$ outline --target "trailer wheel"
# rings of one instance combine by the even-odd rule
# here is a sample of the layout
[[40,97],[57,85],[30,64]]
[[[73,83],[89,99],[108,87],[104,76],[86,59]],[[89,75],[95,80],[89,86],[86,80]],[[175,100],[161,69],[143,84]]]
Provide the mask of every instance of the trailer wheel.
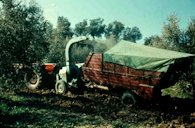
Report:
[[55,85],[55,89],[56,93],[61,94],[65,92],[66,92],[66,88],[65,83],[63,80],[58,80]]
[[122,96],[121,99],[121,101],[123,105],[132,107],[136,105],[136,100],[134,94],[130,91],[125,91]]
[[25,73],[24,77],[24,81],[25,81],[28,88],[33,90],[38,88],[41,82],[41,78],[42,78],[40,74],[35,72],[36,71],[27,71],[29,72]]

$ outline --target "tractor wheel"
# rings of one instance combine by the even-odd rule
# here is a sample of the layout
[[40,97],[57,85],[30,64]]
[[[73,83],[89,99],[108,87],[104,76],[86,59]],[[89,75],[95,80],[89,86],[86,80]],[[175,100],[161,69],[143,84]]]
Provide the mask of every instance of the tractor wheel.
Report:
[[41,74],[37,73],[33,71],[27,71],[29,72],[25,73],[24,79],[26,82],[26,84],[28,88],[33,90],[38,88],[40,85],[42,76],[41,78]]
[[61,94],[66,92],[66,86],[64,81],[62,80],[58,80],[55,85],[55,89],[56,93]]
[[134,95],[131,91],[127,90],[129,91],[125,91],[122,96],[121,99],[121,101],[123,105],[132,107],[136,105],[136,100]]

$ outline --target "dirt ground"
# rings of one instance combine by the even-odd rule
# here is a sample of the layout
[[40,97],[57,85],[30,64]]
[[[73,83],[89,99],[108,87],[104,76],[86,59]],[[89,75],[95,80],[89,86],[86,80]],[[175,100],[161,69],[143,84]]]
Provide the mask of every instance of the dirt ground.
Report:
[[191,100],[186,100],[165,98],[165,97],[158,101],[153,102],[145,101],[146,100],[139,101],[137,106],[133,107],[124,106],[120,100],[120,96],[115,95],[105,91],[93,90],[87,91],[83,94],[72,94],[71,92],[61,95],[55,93],[54,90],[43,90],[31,91],[27,89],[22,90],[13,92],[9,90],[1,90],[0,97],[0,127],[17,127],[40,128],[47,127],[82,128],[149,128],[191,128],[195,127],[195,103]]

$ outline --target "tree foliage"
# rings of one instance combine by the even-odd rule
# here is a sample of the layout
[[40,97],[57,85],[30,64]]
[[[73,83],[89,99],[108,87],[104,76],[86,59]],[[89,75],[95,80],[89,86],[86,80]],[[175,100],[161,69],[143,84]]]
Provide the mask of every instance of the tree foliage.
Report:
[[163,26],[162,37],[167,46],[168,50],[169,49],[177,50],[179,46],[180,41],[180,37],[181,31],[179,27],[179,20],[176,15],[170,15],[167,20],[168,20],[168,23]]
[[146,38],[145,39],[145,45],[148,45],[161,48],[174,50],[179,51],[187,52],[192,53],[194,53],[195,43],[195,20],[193,19],[191,20],[186,29],[187,30],[181,30],[179,26],[179,21],[176,15],[171,15],[167,18],[167,22],[168,23],[164,24],[162,31],[162,35],[154,35],[150,37]]
[[[2,65],[0,69],[1,75],[6,69],[9,73],[8,67],[12,67],[12,63],[21,63],[26,65],[30,65],[35,62],[41,62],[44,58],[44,62],[49,62],[58,63],[61,65],[65,65],[65,47],[67,43],[72,36],[90,36],[93,38],[105,36],[111,40],[117,41],[120,39],[124,39],[129,40],[135,42],[142,37],[141,33],[137,27],[132,27],[134,28],[126,27],[126,28],[130,28],[130,31],[126,30],[124,24],[118,21],[114,21],[107,25],[104,24],[104,19],[100,18],[97,18],[89,20],[84,20],[80,22],[75,25],[74,29],[71,28],[71,22],[66,18],[60,15],[57,19],[57,27],[53,28],[52,24],[46,21],[43,16],[43,13],[40,7],[32,0],[30,2],[28,5],[24,5],[21,0],[0,0],[1,5],[0,16],[0,58],[4,58],[0,63]],[[80,54],[86,54],[87,47],[82,48],[78,46],[78,52],[75,47],[73,49],[74,55]]]
[[157,35],[152,36],[147,38],[145,38],[145,40],[144,44],[150,46],[155,47],[162,48],[166,49],[166,46],[161,37]]
[[71,25],[71,24],[68,19],[63,17],[64,16],[59,16],[57,20],[57,32],[59,36],[65,39],[66,38],[71,38],[73,35],[73,33],[70,27]]
[[96,18],[98,19],[94,19],[90,20],[90,23],[88,29],[89,33],[93,38],[94,40],[95,36],[97,37],[101,37],[104,32],[105,25],[103,23],[104,20],[100,18]]
[[46,62],[56,63],[60,65],[60,66],[64,66],[65,64],[65,47],[67,43],[73,35],[74,34],[71,28],[71,24],[68,19],[62,16],[59,16],[57,20],[57,24],[56,28],[52,29],[51,32],[52,33],[50,38],[51,40],[49,49],[49,53],[47,55],[45,59]]
[[85,36],[88,34],[88,30],[87,26],[88,28],[87,24],[88,26],[87,20],[83,20],[83,21],[76,24],[74,30],[74,34],[77,36]]
[[122,23],[118,21],[114,21],[114,22],[108,24],[108,25],[105,29],[105,34],[106,38],[114,37],[117,41],[118,40],[121,38],[122,32],[124,29],[125,28],[123,23]]
[[61,39],[61,41],[53,42],[52,43],[50,46],[49,51],[49,52],[46,57],[45,60],[47,62],[60,64],[58,65],[63,66],[65,65],[65,47],[67,43],[67,40],[62,41]]
[[123,32],[123,39],[126,40],[134,42],[136,42],[136,41],[141,39],[142,37],[142,35],[138,27],[134,27],[131,29],[130,27],[126,27]]
[[179,26],[179,20],[176,15],[169,15],[167,19],[167,23],[165,23],[162,29],[162,35],[156,36],[158,35],[152,36],[150,37],[145,39],[145,44],[148,45],[161,48],[175,50],[180,51],[181,49],[180,47],[187,44],[188,38],[186,35],[185,31],[181,31],[180,27]]
[[190,52],[193,53],[195,53],[195,19],[192,19],[188,25],[186,32],[186,36],[187,35],[189,39],[188,42],[188,46],[191,46]]
[[75,33],[73,33],[77,36],[84,36],[89,35],[93,37],[93,39],[96,37],[102,37],[103,33],[104,35],[104,30],[106,25],[102,22],[104,22],[104,20],[100,18],[95,18],[97,19],[92,19],[89,21],[89,25],[87,21],[88,20],[83,20],[83,21],[76,24],[74,30]]
[[21,4],[21,1],[7,0],[2,0],[0,1],[3,5],[3,7],[1,11],[0,24],[0,54],[1,62],[0,60],[1,70],[1,75],[3,74],[7,74],[7,72],[10,72],[10,67],[11,69],[13,63],[31,64],[32,63],[36,62],[40,62],[44,57],[48,51],[48,37],[47,28],[48,24],[45,20],[43,16],[42,10],[38,6],[37,4],[31,1],[28,6]]

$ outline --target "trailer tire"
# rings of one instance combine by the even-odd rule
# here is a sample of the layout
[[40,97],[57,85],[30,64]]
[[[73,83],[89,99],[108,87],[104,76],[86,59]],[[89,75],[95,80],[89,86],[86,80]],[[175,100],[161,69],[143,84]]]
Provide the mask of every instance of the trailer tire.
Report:
[[125,91],[122,96],[121,98],[121,102],[123,105],[132,107],[136,105],[136,100],[134,94],[130,91]]
[[34,71],[27,71],[29,72],[25,73],[24,78],[25,83],[26,81],[26,85],[29,89],[33,90],[36,89],[40,86],[41,80],[42,79],[41,74]]
[[66,86],[64,81],[62,80],[58,80],[55,85],[55,89],[56,93],[61,94],[65,93],[66,91]]

